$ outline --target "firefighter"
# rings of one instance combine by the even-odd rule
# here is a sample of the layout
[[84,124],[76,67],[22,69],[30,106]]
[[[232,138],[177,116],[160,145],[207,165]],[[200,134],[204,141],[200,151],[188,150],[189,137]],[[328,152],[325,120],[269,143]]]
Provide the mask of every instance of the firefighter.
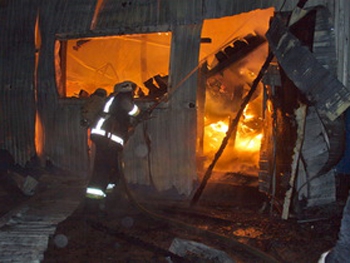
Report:
[[[128,138],[128,132],[131,126],[132,118],[137,116],[140,111],[138,107],[134,102],[134,93],[136,89],[136,84],[130,81],[125,81],[115,85],[113,93],[107,97],[102,112],[99,117],[91,128],[90,133],[90,137],[95,146],[95,156],[92,174],[91,178],[86,190],[86,197],[88,202],[87,209],[94,209],[101,204],[100,200],[104,200],[107,194],[107,188],[110,183],[117,183],[118,179],[118,173],[120,165],[120,156],[124,146]],[[97,204],[91,200],[98,200]]]

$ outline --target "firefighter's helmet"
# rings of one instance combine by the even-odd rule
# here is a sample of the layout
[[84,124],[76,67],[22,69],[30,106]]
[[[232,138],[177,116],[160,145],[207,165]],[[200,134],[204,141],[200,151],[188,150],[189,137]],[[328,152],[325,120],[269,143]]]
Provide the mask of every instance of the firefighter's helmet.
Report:
[[114,92],[132,92],[136,90],[137,85],[134,83],[130,81],[125,81],[120,83],[119,83],[114,86]]

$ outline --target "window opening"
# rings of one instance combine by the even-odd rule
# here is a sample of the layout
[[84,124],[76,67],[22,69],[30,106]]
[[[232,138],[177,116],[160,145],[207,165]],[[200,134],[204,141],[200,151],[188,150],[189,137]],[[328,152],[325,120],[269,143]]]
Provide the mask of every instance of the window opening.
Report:
[[127,80],[135,82],[139,87],[138,96],[150,97],[154,98],[163,92],[162,88],[167,85],[167,81],[170,52],[171,33],[165,32],[161,33],[139,34],[108,37],[76,39],[71,39],[66,41],[62,41],[57,45],[56,68],[56,72],[58,91],[60,98],[78,97],[84,94],[92,94],[96,88],[102,88],[106,89],[108,93],[112,92],[115,84]]

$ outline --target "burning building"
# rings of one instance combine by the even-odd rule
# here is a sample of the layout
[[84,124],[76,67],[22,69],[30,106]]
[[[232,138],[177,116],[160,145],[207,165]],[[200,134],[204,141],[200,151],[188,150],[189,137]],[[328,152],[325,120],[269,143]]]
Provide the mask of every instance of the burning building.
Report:
[[136,101],[142,109],[152,109],[152,114],[138,125],[125,148],[124,157],[126,179],[130,185],[147,187],[147,191],[161,195],[166,192],[172,192],[171,198],[199,199],[207,181],[230,185],[239,176],[244,176],[255,182],[259,191],[265,195],[271,208],[277,210],[283,219],[289,219],[290,211],[297,212],[304,208],[333,202],[335,197],[335,166],[343,155],[345,139],[343,114],[350,105],[348,36],[350,28],[347,16],[350,6],[347,0],[309,0],[303,10],[296,8],[298,1],[277,1],[149,0],[122,1],[104,0],[52,0],[48,1],[0,0],[0,7],[0,62],[0,147],[12,155],[16,164],[25,166],[36,158],[42,167],[50,163],[87,181],[91,170],[92,153],[89,142],[89,131],[81,126],[81,108],[87,96],[97,88],[103,88],[111,92],[115,83],[130,79],[139,85]]
[[[111,92],[114,83],[128,79],[137,83],[139,87],[137,102],[144,108],[157,104],[149,119],[144,120],[135,131],[125,150],[125,172],[129,183],[151,187],[159,193],[173,189],[179,195],[189,199],[192,195],[230,130],[230,137],[212,172],[212,180],[222,180],[241,173],[259,180],[259,189],[274,200],[284,203],[289,187],[300,186],[295,198],[287,202],[300,201],[313,205],[332,200],[332,196],[326,197],[312,190],[322,185],[329,186],[332,169],[342,155],[343,135],[343,122],[340,116],[348,106],[347,71],[348,65],[346,45],[347,28],[339,21],[343,18],[337,1],[309,1],[306,15],[289,27],[291,35],[282,26],[296,3],[287,2],[281,13],[276,1],[254,3],[222,1],[106,1],[77,1],[51,1],[45,4],[22,1],[2,1],[0,7],[3,20],[1,47],[2,52],[1,83],[1,148],[9,150],[19,165],[25,165],[33,156],[38,156],[42,164],[48,161],[83,178],[89,177],[91,156],[87,130],[80,126],[80,108],[86,96],[101,86]],[[289,43],[309,47],[302,55],[309,60],[308,68],[299,67],[298,58],[285,60]],[[271,51],[275,56],[258,81],[265,61]],[[320,80],[325,75],[329,88],[313,83],[312,79]],[[271,25],[271,18],[279,14],[282,22]],[[253,86],[255,91],[244,106],[245,98]],[[300,75],[298,70],[313,73],[316,77]],[[231,132],[230,125],[239,117],[237,124]],[[280,43],[286,38],[289,42],[281,47]]]

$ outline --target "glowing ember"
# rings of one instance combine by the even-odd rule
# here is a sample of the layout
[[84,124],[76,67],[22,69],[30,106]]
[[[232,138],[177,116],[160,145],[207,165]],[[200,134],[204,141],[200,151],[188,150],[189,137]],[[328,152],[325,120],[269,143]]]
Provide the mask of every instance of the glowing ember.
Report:
[[259,230],[251,227],[247,227],[249,228],[243,229],[243,228],[235,230],[233,233],[235,235],[241,237],[258,238],[262,236],[263,234],[264,233]]

